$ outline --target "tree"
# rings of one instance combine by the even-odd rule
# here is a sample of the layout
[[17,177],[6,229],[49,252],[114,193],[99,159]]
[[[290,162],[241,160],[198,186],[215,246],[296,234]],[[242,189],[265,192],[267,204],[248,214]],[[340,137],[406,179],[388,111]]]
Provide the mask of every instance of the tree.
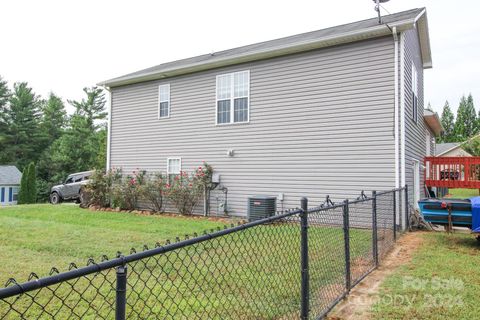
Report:
[[48,99],[42,104],[41,109],[42,114],[40,126],[42,132],[48,139],[49,144],[56,140],[62,135],[66,125],[67,121],[67,115],[64,104],[61,98],[50,92]]
[[102,89],[97,87],[93,87],[91,88],[84,88],[83,91],[87,94],[87,98],[80,101],[69,100],[68,102],[75,107],[75,115],[84,118],[86,121],[85,126],[93,131],[97,129],[99,124],[97,122],[106,119],[107,113],[105,110],[105,102],[106,104],[105,95]]
[[[0,75],[0,150],[5,150],[5,144],[4,146],[2,142],[4,142],[6,139],[8,129],[8,125],[5,121],[1,115],[5,113],[6,112],[7,104],[10,94],[10,92],[7,85],[7,82],[3,80],[3,79]],[[0,155],[0,161],[2,157]]]
[[473,156],[480,156],[480,138],[478,137],[476,137],[465,142],[461,147],[466,151]]
[[36,175],[36,171],[35,164],[31,162],[28,167],[27,187],[28,193],[27,203],[31,204],[36,203],[37,195]]
[[20,188],[18,198],[18,204],[29,204],[36,203],[37,196],[36,179],[36,172],[35,165],[32,161],[23,171],[22,175]]
[[442,112],[441,119],[441,123],[443,127],[444,130],[442,134],[441,141],[442,142],[450,142],[454,141],[454,130],[455,126],[454,119],[454,115],[450,108],[448,101],[446,101]]
[[46,176],[50,176],[51,181],[57,181],[63,178],[69,173],[93,169],[104,169],[105,165],[103,152],[106,153],[106,136],[105,121],[101,121],[106,118],[105,107],[105,100],[103,91],[98,88],[85,88],[84,91],[87,95],[87,98],[80,101],[68,101],[75,107],[75,111],[69,120],[69,125],[62,136],[54,142],[52,144],[43,155],[40,161],[40,167],[47,168]]
[[20,189],[18,193],[18,204],[25,204],[28,198],[27,194],[28,192],[27,180],[29,176],[28,172],[29,166],[25,167],[22,173],[22,176],[20,185]]
[[2,153],[0,153],[0,162],[5,163],[11,163],[16,165],[22,169],[27,165],[29,161],[34,161],[39,157],[39,153],[41,149],[39,142],[40,137],[39,132],[39,116],[38,99],[26,82],[15,83],[13,92],[9,96],[8,103],[1,108],[0,113],[0,121],[4,130],[2,144]]
[[477,125],[476,112],[473,103],[473,99],[470,94],[468,99],[462,96],[457,113],[454,132],[454,141],[464,141],[472,136],[477,133]]
[[[50,152],[48,149],[52,144],[64,134],[68,120],[64,104],[61,98],[52,93],[50,93],[47,100],[42,101],[41,106],[42,115],[40,121],[41,142],[43,151],[43,153]],[[48,199],[49,190],[44,190],[45,188],[49,189],[49,182],[52,173],[51,164],[47,161],[42,161],[45,157],[42,153],[39,160],[37,163],[37,173],[40,180],[40,186],[42,186],[39,190],[41,194],[40,199],[45,200],[45,193]]]

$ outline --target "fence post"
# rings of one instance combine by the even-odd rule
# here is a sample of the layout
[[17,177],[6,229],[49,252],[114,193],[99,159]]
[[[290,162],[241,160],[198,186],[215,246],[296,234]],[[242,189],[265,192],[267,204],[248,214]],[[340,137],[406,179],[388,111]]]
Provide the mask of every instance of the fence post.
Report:
[[373,253],[375,265],[375,267],[378,267],[378,245],[377,218],[377,198],[376,191],[373,191],[372,194],[372,237]]
[[116,268],[116,303],[115,316],[115,320],[126,320],[126,298],[127,276],[127,267],[125,264],[124,266],[120,266]]
[[409,230],[409,208],[408,191],[408,184],[406,184],[405,187],[405,225],[406,223],[405,228],[407,230]]
[[308,206],[308,199],[304,197],[301,200],[301,205],[302,213],[300,214],[301,222],[301,320],[307,320],[309,316],[309,275],[308,264],[309,260],[308,255],[308,218],[307,214]]
[[397,212],[396,211],[396,205],[397,203],[396,198],[396,194],[397,190],[396,189],[393,193],[393,237],[395,242],[396,240],[396,219],[397,221],[396,216]]
[[345,253],[345,267],[346,275],[346,287],[347,293],[349,293],[351,289],[351,273],[350,266],[351,268],[350,261],[350,249],[349,222],[349,203],[348,199],[344,201],[343,212],[344,235]]

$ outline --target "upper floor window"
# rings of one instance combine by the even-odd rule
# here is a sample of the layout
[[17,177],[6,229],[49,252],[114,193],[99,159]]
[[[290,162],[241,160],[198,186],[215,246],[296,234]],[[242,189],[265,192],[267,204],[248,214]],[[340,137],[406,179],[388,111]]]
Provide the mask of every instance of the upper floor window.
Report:
[[242,71],[233,73],[218,75],[216,79],[216,124],[240,123],[249,121],[249,84],[250,80],[249,75],[249,71]]
[[412,118],[414,122],[418,122],[418,75],[417,70],[415,65],[412,60],[412,82],[411,80],[412,88]]
[[170,114],[170,86],[169,84],[159,85],[159,99],[158,114],[158,118],[168,118]]

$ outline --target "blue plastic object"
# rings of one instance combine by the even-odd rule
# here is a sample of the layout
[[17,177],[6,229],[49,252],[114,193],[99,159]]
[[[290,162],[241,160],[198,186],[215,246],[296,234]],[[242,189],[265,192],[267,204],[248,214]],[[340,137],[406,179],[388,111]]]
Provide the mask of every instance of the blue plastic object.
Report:
[[472,208],[472,224],[471,228],[472,232],[476,233],[480,233],[480,197],[471,197],[470,200]]

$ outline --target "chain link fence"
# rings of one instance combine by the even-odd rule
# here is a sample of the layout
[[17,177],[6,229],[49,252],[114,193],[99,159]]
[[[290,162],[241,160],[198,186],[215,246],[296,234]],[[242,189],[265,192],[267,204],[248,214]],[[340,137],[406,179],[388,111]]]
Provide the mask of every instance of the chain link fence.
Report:
[[262,220],[224,228],[170,243],[158,244],[153,248],[144,247],[142,252],[133,250],[127,255],[96,263],[91,259],[86,267],[78,268],[72,263],[69,271],[61,273],[54,269],[49,277],[39,279],[34,273],[27,283],[19,283],[12,278],[0,292],[0,319],[253,319],[316,319],[324,317],[358,282],[375,269],[395,243],[399,218],[406,213],[399,200],[406,188],[368,195],[363,194],[356,200],[335,204],[329,201],[318,207],[308,208],[308,199],[302,199],[301,208],[284,212]]

